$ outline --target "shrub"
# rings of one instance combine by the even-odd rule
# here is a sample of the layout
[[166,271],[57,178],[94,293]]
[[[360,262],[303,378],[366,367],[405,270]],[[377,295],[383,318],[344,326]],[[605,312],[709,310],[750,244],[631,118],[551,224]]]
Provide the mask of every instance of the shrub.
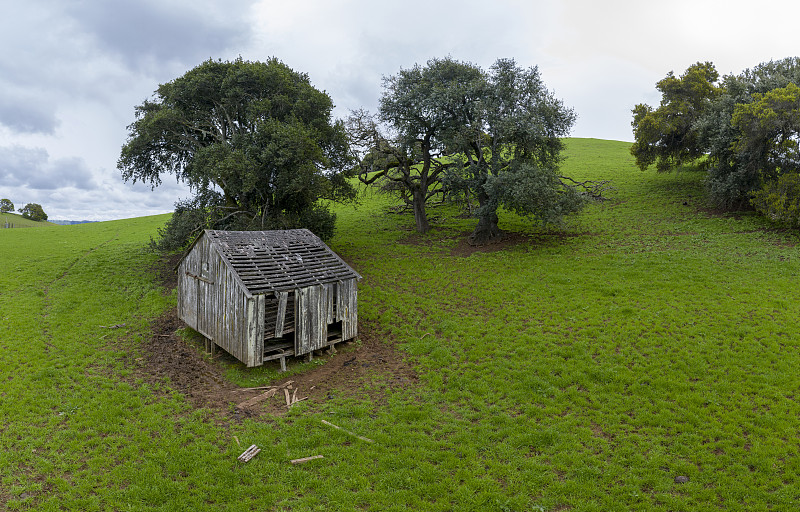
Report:
[[800,173],[788,173],[781,175],[778,179],[768,182],[752,195],[751,203],[755,209],[774,221],[786,224],[795,227],[800,227]]

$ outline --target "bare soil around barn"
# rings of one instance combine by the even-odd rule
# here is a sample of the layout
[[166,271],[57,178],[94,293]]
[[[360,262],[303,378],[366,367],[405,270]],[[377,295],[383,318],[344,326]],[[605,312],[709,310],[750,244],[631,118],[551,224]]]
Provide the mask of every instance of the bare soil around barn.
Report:
[[[186,327],[173,308],[152,322],[152,334],[140,356],[135,359],[136,376],[151,384],[164,384],[186,396],[187,401],[197,408],[207,408],[234,419],[271,414],[284,414],[288,409],[283,392],[254,406],[244,407],[238,406],[265,390],[243,388],[226,378],[226,368],[237,362],[218,347],[213,356],[207,353],[203,343],[185,339],[180,332]],[[311,365],[304,371],[266,383],[258,388],[283,385],[291,380],[291,398],[308,400],[310,405],[337,397],[368,395],[379,403],[385,391],[414,385],[418,378],[414,369],[390,338],[379,333],[375,326],[361,322],[357,341],[337,344],[335,351],[322,350],[314,357],[323,364]],[[181,256],[172,256],[160,260],[154,270],[167,293],[176,286],[175,267]],[[364,387],[367,381],[379,384]],[[265,364],[279,365],[274,361]]]

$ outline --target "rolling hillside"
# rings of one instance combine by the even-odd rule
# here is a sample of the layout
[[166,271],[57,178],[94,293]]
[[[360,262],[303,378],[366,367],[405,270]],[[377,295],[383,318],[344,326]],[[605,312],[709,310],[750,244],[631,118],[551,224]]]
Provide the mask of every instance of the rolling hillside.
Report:
[[47,221],[38,222],[23,218],[21,215],[12,213],[0,213],[0,229],[4,228],[7,224],[14,228],[37,227],[51,227],[56,225]]
[[[168,281],[175,262],[162,262],[144,247],[168,216],[81,225],[62,230],[7,230],[0,238],[4,267],[0,282],[0,510],[421,510],[425,511],[796,510],[800,507],[800,342],[797,233],[776,228],[755,215],[717,213],[705,205],[701,172],[638,172],[624,142],[569,139],[564,173],[578,178],[611,180],[614,191],[554,230],[501,211],[500,227],[510,234],[503,244],[476,249],[464,242],[475,222],[450,205],[430,208],[434,229],[423,235],[413,232],[413,217],[393,213],[391,199],[368,192],[358,208],[337,206],[337,234],[330,245],[364,277],[359,286],[360,340],[308,362],[291,360],[288,375],[279,373],[277,363],[249,369],[223,354],[207,355],[197,337],[174,320],[175,295]],[[283,383],[293,379],[299,402],[287,408],[283,393],[250,406],[238,405],[261,391],[240,389]],[[236,460],[252,443],[262,451],[247,464]]]

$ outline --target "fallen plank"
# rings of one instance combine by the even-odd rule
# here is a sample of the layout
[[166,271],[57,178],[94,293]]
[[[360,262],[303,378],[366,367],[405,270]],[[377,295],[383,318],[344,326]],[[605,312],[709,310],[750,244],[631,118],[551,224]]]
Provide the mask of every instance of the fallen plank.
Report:
[[258,386],[260,387],[240,388],[235,390],[235,392],[242,392],[253,391],[266,390],[273,389],[273,388],[277,389],[277,387],[275,386]]
[[291,464],[299,464],[307,462],[312,460],[321,459],[325,457],[322,455],[316,455],[314,456],[290,460]]
[[281,389],[285,387],[290,386],[294,381],[291,380],[276,386],[262,386],[246,388],[241,388],[236,390],[236,392],[250,391],[263,390],[273,389],[273,388],[277,389]]
[[272,388],[265,392],[255,396],[246,401],[239,404],[236,407],[241,409],[250,407],[259,403],[265,400],[274,396],[277,394],[278,388]]
[[242,462],[249,462],[256,455],[262,450],[253,444],[244,452],[237,459]]
[[325,420],[321,420],[323,424],[327,425],[334,428],[344,432],[365,442],[374,443],[374,441],[365,437],[356,434],[340,427],[329,422]]

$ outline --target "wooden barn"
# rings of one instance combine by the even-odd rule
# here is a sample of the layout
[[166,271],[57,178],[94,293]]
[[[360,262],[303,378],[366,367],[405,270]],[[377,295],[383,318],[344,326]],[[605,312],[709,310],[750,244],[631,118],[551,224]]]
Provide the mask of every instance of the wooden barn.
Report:
[[266,361],[279,359],[285,371],[285,357],[306,355],[357,335],[357,282],[361,277],[313,233],[305,229],[273,231],[226,231],[206,230],[192,245],[178,265],[178,317],[249,367],[262,365]]

